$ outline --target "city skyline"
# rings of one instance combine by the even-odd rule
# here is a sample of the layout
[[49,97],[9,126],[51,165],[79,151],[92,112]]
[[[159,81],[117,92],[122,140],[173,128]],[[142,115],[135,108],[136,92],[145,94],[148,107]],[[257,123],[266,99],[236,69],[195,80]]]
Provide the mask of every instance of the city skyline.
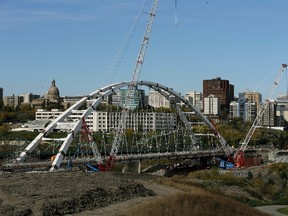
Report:
[[[49,88],[45,90],[43,94],[39,94],[38,92],[32,92],[34,91],[19,93],[21,94],[16,94],[12,93],[11,95],[7,95],[3,94],[3,97],[18,96],[34,95],[37,96],[44,97],[48,94]],[[234,94],[235,99],[237,99],[240,95],[241,94],[246,92],[251,93],[259,93],[263,96],[264,95],[260,92],[254,91],[249,90],[251,89],[247,89],[245,90],[238,93],[240,94]],[[184,96],[189,93],[192,92],[203,93],[203,85],[202,88],[200,91],[193,90],[193,89],[189,91],[185,92],[177,92]],[[60,93],[60,97],[64,98],[65,97],[80,97],[85,95],[61,95],[61,89],[59,89]],[[274,95],[275,99],[279,96],[280,97],[284,96],[281,94],[277,94],[279,95]],[[220,77],[215,77],[217,78],[208,79],[210,80],[221,79]],[[0,90],[1,89],[4,91],[1,93],[5,92],[5,89],[0,86]],[[55,81],[56,83],[56,80],[52,80],[52,82]],[[148,88],[144,86],[144,88],[148,89]],[[146,93],[145,89],[143,89],[145,93]],[[222,80],[225,81],[230,81],[228,80]],[[233,87],[234,85],[230,83]],[[148,94],[150,93],[146,94],[144,95],[150,95]],[[142,88],[141,86],[140,89]],[[265,99],[264,97],[263,99]]]
[[[129,29],[132,25],[143,1],[93,1],[89,0],[81,1],[76,0],[68,1],[29,0],[24,3],[18,0],[13,1],[1,1],[0,6],[0,57],[1,61],[0,70],[2,75],[0,85],[4,90],[4,96],[24,94],[30,92],[41,95],[45,93],[49,87],[51,80],[55,79],[60,90],[61,96],[86,95],[103,86],[112,83],[130,80],[142,40],[148,17],[146,13],[151,9],[152,1],[148,1],[138,25],[117,71],[108,71],[117,52]],[[287,63],[287,31],[284,27],[288,16],[285,10],[288,6],[288,2],[284,0],[275,1],[269,0],[264,0],[260,3],[246,0],[242,1],[214,0],[209,2],[200,0],[190,1],[186,0],[178,1],[177,11],[174,7],[174,1],[159,1],[159,6],[147,51],[140,80],[147,80],[161,83],[183,94],[190,91],[202,91],[202,80],[219,77],[230,81],[235,87],[235,97],[240,92],[248,90],[260,92],[265,98],[282,63]],[[282,80],[274,96],[288,92],[283,79],[288,78],[283,74]],[[177,16],[177,26],[175,22],[175,12]]]

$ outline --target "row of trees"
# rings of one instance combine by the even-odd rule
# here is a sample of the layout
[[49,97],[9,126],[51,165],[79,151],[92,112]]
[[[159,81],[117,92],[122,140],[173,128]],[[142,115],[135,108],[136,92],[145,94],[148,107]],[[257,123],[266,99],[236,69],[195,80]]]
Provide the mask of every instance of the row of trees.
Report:
[[[267,128],[257,128],[254,133],[249,143],[249,146],[260,146],[258,145],[272,146],[281,149],[287,149],[288,147],[288,132],[286,131],[275,130]],[[244,140],[247,134],[247,133],[251,126],[251,122],[245,122],[240,118],[234,118],[228,122],[220,124],[217,126],[219,131],[226,140],[228,144],[238,147],[239,143]]]
[[19,108],[15,109],[11,107],[7,106],[2,106],[2,108],[0,112],[0,125],[2,125],[6,123],[22,123],[35,119],[35,109],[31,108],[31,106],[29,105],[24,105],[26,106],[22,106]]
[[[9,123],[24,123],[30,120],[35,120],[35,110],[28,105],[15,109],[2,105],[0,113],[0,137],[8,133],[9,129]],[[216,125],[217,129],[223,136],[226,140],[228,144],[237,148],[239,144],[245,137],[248,131],[251,126],[251,122],[245,122],[240,118],[235,118],[228,121],[223,121]],[[278,148],[282,149],[288,148],[288,133],[285,131],[279,131],[268,129],[256,129],[256,130],[248,146],[267,145],[273,145]],[[111,105],[102,105],[97,107],[97,110],[108,111],[121,111],[121,109],[115,106]],[[209,132],[209,128],[205,125],[200,125],[202,126],[193,127],[194,132],[204,134]],[[171,110],[166,108],[161,108],[155,109],[150,108],[150,111],[159,112],[175,112],[175,110]],[[202,142],[208,143],[209,142],[208,138]],[[189,119],[192,121],[197,121],[197,119]],[[144,111],[140,109],[139,112]]]
[[[9,106],[3,106],[3,101],[0,101],[0,134],[1,140],[8,139],[13,139],[17,138],[17,134],[12,135],[14,134],[9,130],[13,127],[14,124],[20,123],[24,123],[30,120],[34,120],[35,118],[35,109],[32,109],[30,105],[21,106],[21,107],[15,109]],[[12,136],[12,137],[9,137],[9,133]]]

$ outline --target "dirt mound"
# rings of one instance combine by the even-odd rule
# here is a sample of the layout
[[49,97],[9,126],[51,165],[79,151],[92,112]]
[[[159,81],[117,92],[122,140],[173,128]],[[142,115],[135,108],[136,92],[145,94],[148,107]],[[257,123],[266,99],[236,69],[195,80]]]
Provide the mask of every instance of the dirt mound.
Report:
[[147,189],[141,184],[131,180],[128,176],[110,173],[93,173],[71,172],[59,172],[55,173],[40,173],[18,174],[4,174],[0,175],[0,215],[19,215],[23,216],[34,215],[61,215],[74,213],[106,206],[110,204],[138,197],[143,197],[155,195],[153,191]]

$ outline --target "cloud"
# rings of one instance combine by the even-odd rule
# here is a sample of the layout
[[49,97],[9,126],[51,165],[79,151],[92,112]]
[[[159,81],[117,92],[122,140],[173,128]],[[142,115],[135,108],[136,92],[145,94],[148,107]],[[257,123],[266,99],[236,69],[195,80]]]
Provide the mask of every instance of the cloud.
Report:
[[32,22],[38,22],[61,21],[67,21],[71,20],[76,21],[88,21],[97,20],[99,17],[99,13],[92,14],[94,12],[90,10],[80,11],[77,12],[54,9],[9,9],[11,10],[1,11],[0,9],[0,26],[2,23],[2,25],[6,23],[12,24]]
[[25,3],[18,0],[6,1],[0,0],[0,27],[11,27],[24,24],[44,22],[55,22],[80,21],[78,22],[87,21],[94,21],[106,19],[113,15],[115,13],[120,10],[128,10],[138,4],[136,3],[129,3],[129,1],[122,1],[86,0],[26,0]]

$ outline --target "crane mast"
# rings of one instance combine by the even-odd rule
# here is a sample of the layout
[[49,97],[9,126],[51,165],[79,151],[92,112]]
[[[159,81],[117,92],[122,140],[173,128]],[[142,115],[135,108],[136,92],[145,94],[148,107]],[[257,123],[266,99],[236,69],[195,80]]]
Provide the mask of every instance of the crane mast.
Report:
[[154,22],[158,5],[158,1],[160,0],[154,0],[153,3],[152,8],[149,14],[150,15],[144,36],[143,41],[141,45],[139,53],[137,57],[136,64],[132,75],[132,79],[129,86],[128,87],[128,92],[127,90],[126,98],[122,112],[122,115],[113,141],[111,150],[108,162],[106,165],[108,169],[111,169],[112,164],[118,152],[118,148],[121,142],[126,127],[126,123],[129,116],[129,112],[132,98],[134,97],[138,79],[139,79],[143,64],[150,37],[152,26]]
[[257,115],[252,125],[243,142],[240,143],[241,146],[240,146],[239,150],[241,151],[245,151],[249,142],[252,137],[254,133],[254,132],[259,124],[262,117],[262,116],[267,108],[272,97],[276,88],[278,85],[282,75],[284,71],[287,67],[287,64],[282,64],[280,69],[269,93]]

